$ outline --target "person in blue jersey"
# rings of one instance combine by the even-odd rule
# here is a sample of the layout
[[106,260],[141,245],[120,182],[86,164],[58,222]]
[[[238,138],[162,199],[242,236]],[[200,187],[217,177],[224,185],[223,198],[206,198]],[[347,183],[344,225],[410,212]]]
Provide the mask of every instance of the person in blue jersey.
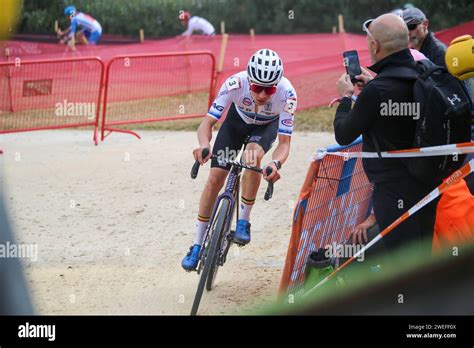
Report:
[[64,10],[64,15],[67,16],[71,23],[69,28],[63,32],[59,31],[57,35],[61,37],[60,43],[67,43],[71,41],[74,36],[78,37],[77,42],[80,42],[93,45],[97,44],[102,34],[102,27],[98,21],[87,14],[77,11],[76,7],[71,5],[72,6],[67,6]]
[[[201,123],[197,133],[199,145],[193,152],[194,158],[202,164],[211,159],[211,153],[203,159],[203,149],[211,149],[212,128],[222,117],[228,108],[228,113],[218,133],[211,152],[218,158],[212,157],[210,174],[201,196],[195,230],[195,241],[182,261],[182,267],[188,271],[194,270],[198,263],[198,258],[209,222],[213,206],[218,194],[225,182],[230,166],[223,160],[227,158],[235,159],[246,138],[250,137],[243,157],[248,165],[260,167],[263,157],[270,149],[278,135],[278,145],[272,153],[272,161],[264,167],[272,167],[272,174],[267,176],[264,171],[264,179],[275,182],[279,177],[279,171],[289,155],[291,138],[297,102],[296,92],[289,80],[283,76],[283,64],[277,53],[269,49],[260,49],[249,59],[247,69],[231,76],[224,82],[207,114]],[[250,215],[261,180],[261,174],[246,170],[242,179],[242,195],[234,241],[239,244],[244,245],[250,243]]]

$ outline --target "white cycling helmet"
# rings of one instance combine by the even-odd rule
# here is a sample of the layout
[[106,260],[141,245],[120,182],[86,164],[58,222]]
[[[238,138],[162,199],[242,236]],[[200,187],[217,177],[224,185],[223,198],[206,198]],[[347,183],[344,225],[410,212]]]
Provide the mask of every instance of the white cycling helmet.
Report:
[[248,63],[247,68],[247,72],[251,82],[263,86],[273,86],[278,84],[283,75],[283,65],[281,60],[275,51],[268,49],[262,49],[253,54]]

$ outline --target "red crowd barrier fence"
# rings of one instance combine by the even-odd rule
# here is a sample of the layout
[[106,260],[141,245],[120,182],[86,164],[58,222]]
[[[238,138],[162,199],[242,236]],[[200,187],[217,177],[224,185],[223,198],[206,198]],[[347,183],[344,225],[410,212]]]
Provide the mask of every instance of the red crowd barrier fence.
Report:
[[[339,245],[343,244],[358,225],[368,217],[372,204],[372,185],[368,180],[363,168],[361,159],[353,158],[346,161],[342,157],[326,156],[321,159],[314,160],[310,166],[300,192],[294,214],[292,231],[280,285],[280,294],[295,294],[301,292],[304,281],[306,262],[311,252],[335,243]],[[350,145],[346,146],[335,145],[327,148],[327,152],[354,152],[361,151],[362,141],[361,136]]]
[[195,51],[191,52],[173,52],[158,54],[126,55],[117,56],[109,61],[106,71],[104,99],[102,113],[101,136],[102,140],[112,132],[124,132],[140,137],[133,131],[114,127],[132,124],[199,117],[205,116],[210,105],[215,71],[215,59],[212,53],[207,51]]
[[80,57],[29,61],[16,58],[11,61],[0,63],[0,134],[40,130],[90,126],[94,128],[93,140],[97,143],[97,134],[105,67],[101,59],[96,57]]

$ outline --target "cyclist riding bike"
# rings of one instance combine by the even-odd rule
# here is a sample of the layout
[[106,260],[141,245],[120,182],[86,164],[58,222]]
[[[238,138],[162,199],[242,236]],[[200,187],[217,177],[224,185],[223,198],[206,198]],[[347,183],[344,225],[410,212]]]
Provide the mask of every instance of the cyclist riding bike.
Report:
[[[291,138],[297,102],[296,92],[288,79],[283,76],[283,64],[277,53],[269,49],[261,49],[250,58],[246,70],[229,77],[222,86],[216,98],[199,127],[197,132],[199,147],[193,151],[194,158],[202,164],[206,163],[211,157],[211,152],[206,158],[202,157],[203,149],[211,149],[212,128],[228,108],[227,116],[219,131],[212,151],[211,170],[201,197],[195,232],[195,241],[182,261],[182,267],[188,271],[196,270],[199,255],[214,203],[219,192],[224,184],[231,165],[225,162],[225,159],[234,159],[247,138],[248,144],[244,153],[244,161],[247,165],[260,167],[263,156],[269,151],[278,134],[278,145],[272,155],[272,160],[266,167],[272,167],[271,175],[263,174],[264,179],[274,182],[280,178],[279,171],[289,155]],[[245,169],[242,180],[242,194],[237,226],[234,236],[234,242],[243,245],[250,243],[250,215],[260,183],[261,174]]]
[[[101,36],[102,32],[102,28],[99,22],[90,16],[84,13],[80,12],[73,6],[67,6],[64,10],[64,15],[68,17],[71,22],[71,24],[69,28],[63,32],[59,31],[58,36],[62,38],[61,43],[68,43],[77,32],[77,36],[81,38],[78,42],[82,42],[86,44],[90,44],[95,45],[99,40]],[[78,27],[83,28],[78,32]]]

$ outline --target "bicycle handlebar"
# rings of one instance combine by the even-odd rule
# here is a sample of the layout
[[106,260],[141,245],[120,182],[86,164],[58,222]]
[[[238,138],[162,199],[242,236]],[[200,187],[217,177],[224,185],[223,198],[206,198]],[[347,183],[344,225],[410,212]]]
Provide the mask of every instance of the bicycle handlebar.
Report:
[[[274,186],[273,182],[269,181],[268,184],[267,189],[265,193],[264,199],[267,201],[272,198]],[[192,167],[191,172],[190,174],[192,179],[196,178],[198,174],[200,166],[200,161],[196,160]],[[231,163],[234,165],[241,166],[239,167],[255,171],[261,173],[263,173],[263,169],[256,167],[252,167],[244,165],[233,161],[229,163]],[[209,149],[205,148],[202,152],[202,158],[206,158],[209,154]],[[271,175],[272,171],[272,167],[268,167],[264,170],[266,171],[266,176]],[[211,158],[215,157],[215,155],[212,155]]]
[[[191,173],[191,178],[194,179],[197,177],[199,171],[200,163],[198,160],[196,160],[192,168]],[[209,149],[205,148],[202,152],[202,157],[205,158],[207,157],[209,153]]]
[[[272,181],[268,181],[268,184],[266,192],[264,197],[265,201],[267,201],[272,198],[273,192],[274,184]],[[266,176],[271,175],[272,171],[272,169],[271,167],[267,167],[266,170]]]

